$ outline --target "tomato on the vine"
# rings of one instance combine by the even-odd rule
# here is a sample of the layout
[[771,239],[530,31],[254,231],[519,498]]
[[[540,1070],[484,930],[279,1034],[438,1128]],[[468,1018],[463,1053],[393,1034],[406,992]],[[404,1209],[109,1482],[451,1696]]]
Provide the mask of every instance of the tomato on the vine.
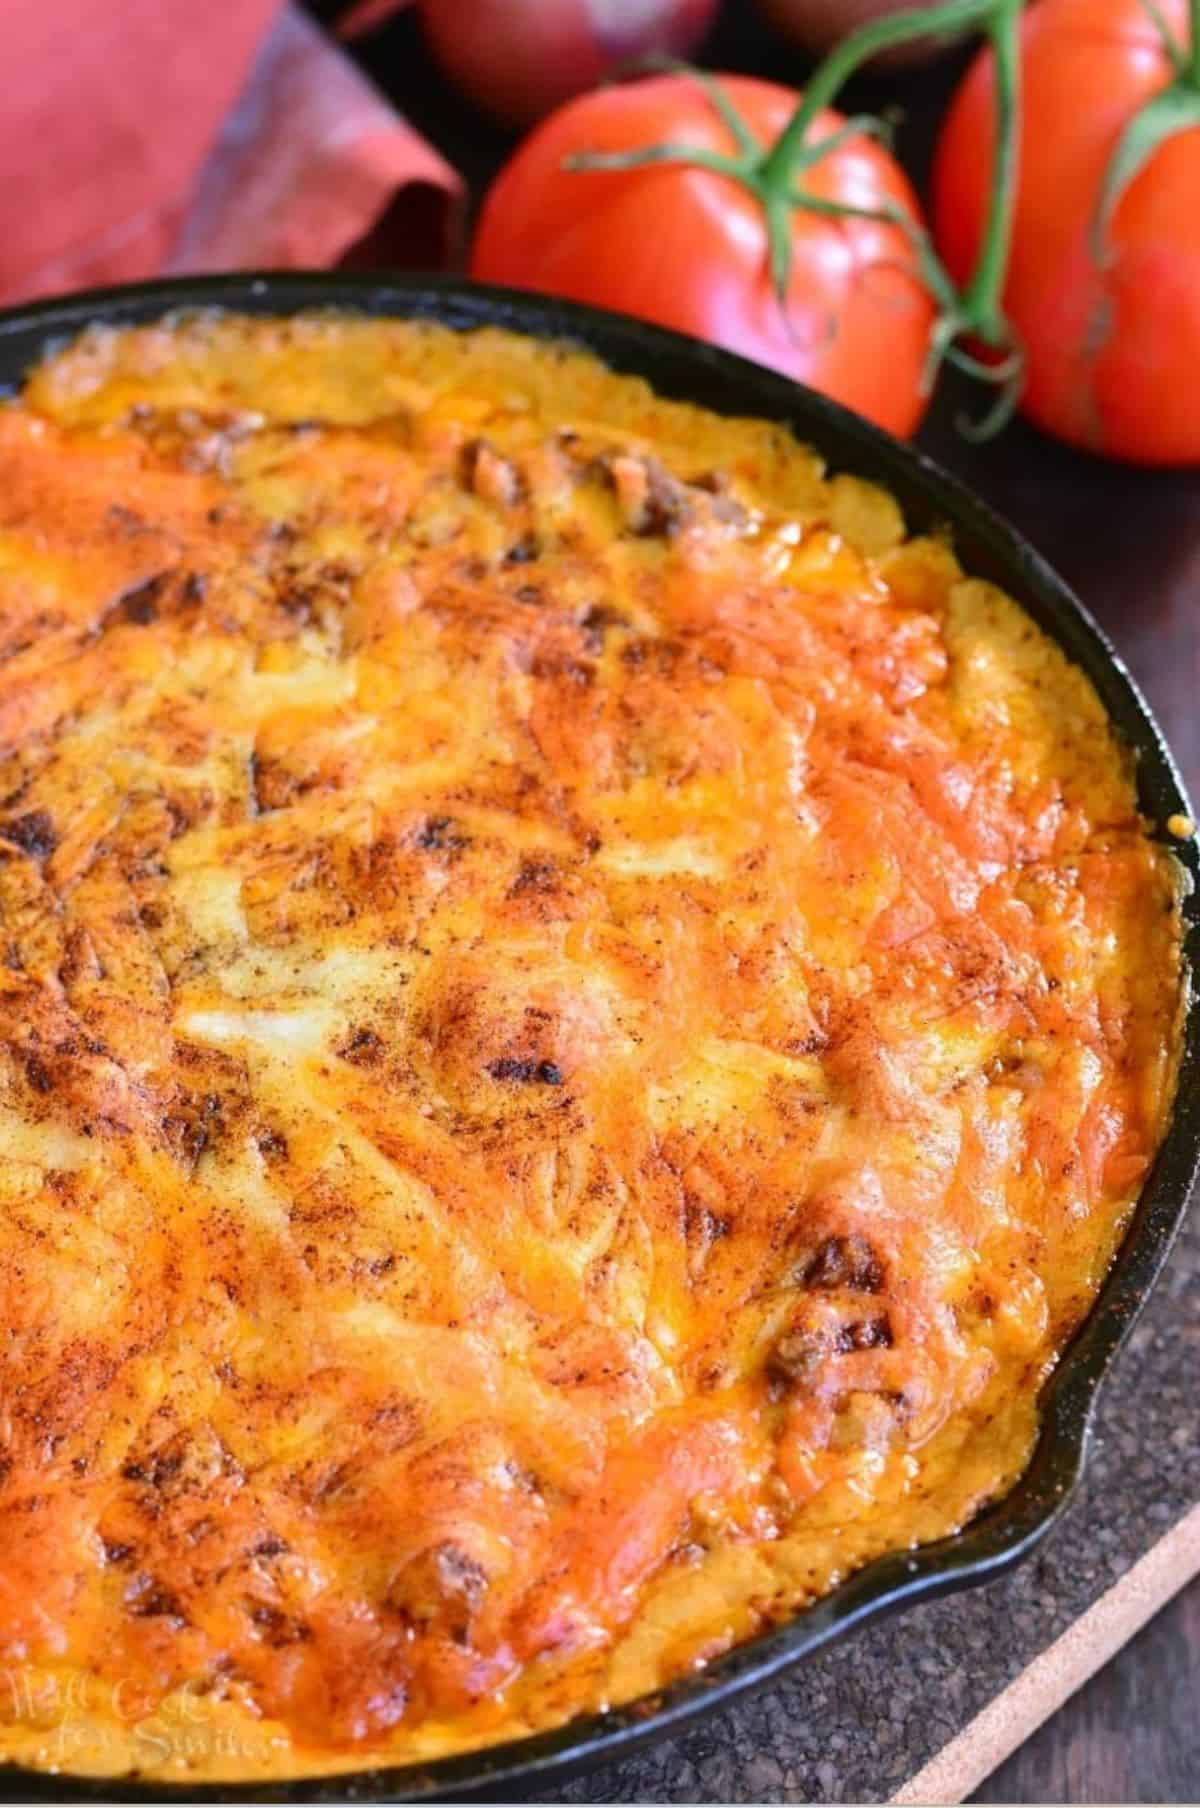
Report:
[[[794,91],[760,80],[729,76],[707,86],[690,74],[671,74],[598,90],[567,104],[536,129],[498,176],[485,201],[470,260],[473,276],[621,310],[725,346],[809,384],[902,436],[913,431],[922,417],[933,302],[916,269],[911,237],[902,216],[919,223],[919,206],[907,178],[885,147],[831,110],[819,111],[799,141],[768,172],[766,164],[793,117],[799,97]],[[631,158],[653,147],[652,157],[631,167],[569,167],[578,154]],[[733,177],[719,165],[736,157],[745,174]]]
[[[1037,0],[1020,22],[1022,96],[1016,200],[1003,306],[1026,357],[1021,409],[1046,430],[1079,446],[1151,465],[1200,462],[1200,56],[1190,38],[1185,0],[1158,0],[1164,31],[1144,0]],[[995,58],[990,49],[979,54],[955,96],[937,145],[933,179],[933,213],[937,247],[955,280],[965,280],[975,261],[984,228],[995,134]],[[1137,119],[1142,152],[1106,217],[1103,200],[1116,155]],[[1146,112],[1170,88],[1173,111]]]

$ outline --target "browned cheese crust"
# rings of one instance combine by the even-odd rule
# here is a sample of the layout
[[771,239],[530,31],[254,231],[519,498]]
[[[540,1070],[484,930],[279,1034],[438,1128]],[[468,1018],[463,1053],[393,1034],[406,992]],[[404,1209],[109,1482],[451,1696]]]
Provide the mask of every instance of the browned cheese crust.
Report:
[[1138,816],[1128,763],[1088,683],[1007,597],[963,575],[943,541],[909,537],[890,497],[822,466],[778,428],[667,403],[581,354],[512,337],[383,322],[200,320],[84,339],[48,362],[0,417],[0,1661],[17,1683],[0,1705],[0,1753],[36,1764],[181,1777],[278,1774],[428,1757],[519,1733],[655,1686],[800,1608],[871,1557],[952,1531],[1020,1474],[1035,1434],[1037,1389],[1105,1273],[1169,1111],[1181,985],[1176,871]]

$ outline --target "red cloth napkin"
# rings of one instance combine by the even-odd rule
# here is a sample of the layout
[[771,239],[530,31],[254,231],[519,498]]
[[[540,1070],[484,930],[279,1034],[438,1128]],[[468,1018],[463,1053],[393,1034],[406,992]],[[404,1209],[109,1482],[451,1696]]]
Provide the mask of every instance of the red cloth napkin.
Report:
[[446,261],[456,230],[461,188],[453,171],[302,12],[267,0],[4,0],[5,105],[0,112],[0,298],[6,301],[155,274],[245,267],[324,266],[344,259],[430,267]]

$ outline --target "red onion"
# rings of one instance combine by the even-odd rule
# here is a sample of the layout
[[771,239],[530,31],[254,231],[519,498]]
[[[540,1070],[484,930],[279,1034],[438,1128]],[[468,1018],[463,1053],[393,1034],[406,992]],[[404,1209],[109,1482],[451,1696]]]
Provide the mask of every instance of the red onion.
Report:
[[619,65],[652,52],[684,57],[695,49],[715,14],[718,0],[421,0],[420,13],[431,51],[449,79],[479,107],[507,126],[528,125],[567,99],[599,83]]
[[[895,12],[911,9],[916,0],[758,0],[759,8],[768,21],[782,36],[815,56],[823,55],[836,43],[863,24]],[[875,64],[894,67],[926,60],[944,47],[944,42],[928,37],[921,37],[882,53],[875,59]]]

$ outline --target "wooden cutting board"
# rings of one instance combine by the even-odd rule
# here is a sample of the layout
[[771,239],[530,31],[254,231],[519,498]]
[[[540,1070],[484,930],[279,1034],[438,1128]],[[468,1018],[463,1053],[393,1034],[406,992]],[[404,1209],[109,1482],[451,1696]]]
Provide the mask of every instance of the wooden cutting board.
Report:
[[1024,1567],[996,1583],[909,1611],[849,1638],[762,1695],[725,1710],[682,1736],[577,1780],[547,1799],[571,1802],[960,1802],[1200,1568],[1200,1214],[1193,1215],[1149,1306],[1104,1390],[1087,1478],[1062,1523]]
[[1040,1724],[1094,1674],[1189,1580],[1200,1572],[1200,1508],[1197,1504],[1120,1579],[1043,1651],[958,1734],[891,1798],[896,1804],[950,1804],[963,1802]]

